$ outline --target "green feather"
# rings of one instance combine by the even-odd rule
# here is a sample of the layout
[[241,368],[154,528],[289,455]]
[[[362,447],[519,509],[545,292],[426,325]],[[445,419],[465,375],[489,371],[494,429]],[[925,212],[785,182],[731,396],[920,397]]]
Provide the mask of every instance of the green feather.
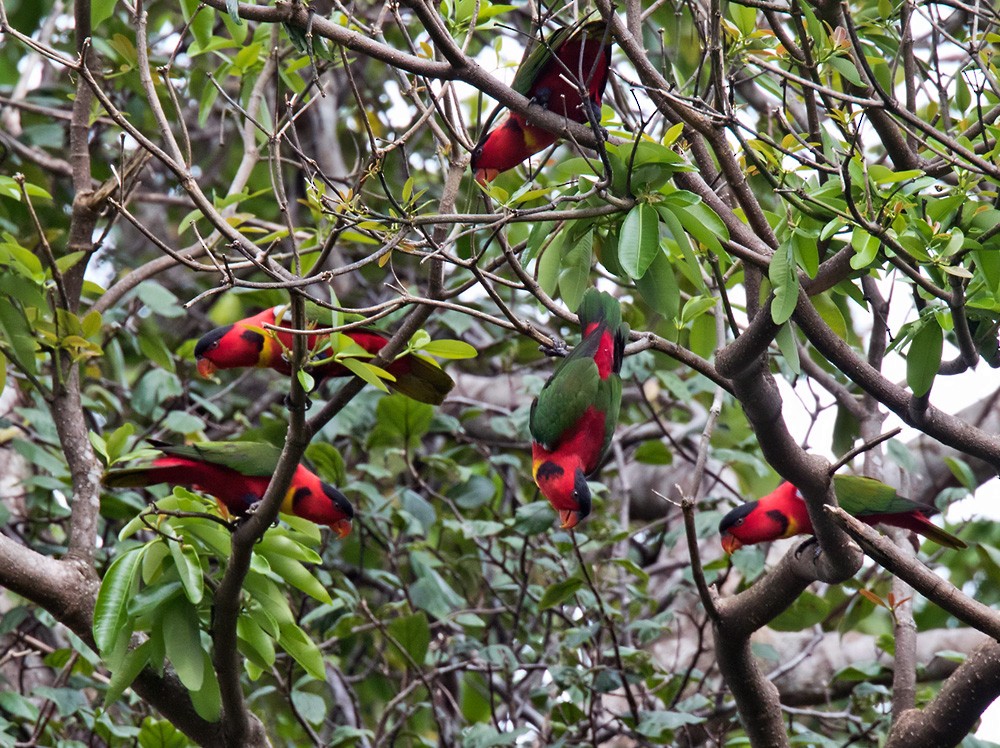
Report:
[[602,20],[587,22],[585,17],[574,24],[556,29],[544,42],[534,36],[526,48],[520,64],[511,85],[514,90],[528,97],[532,87],[545,68],[552,60],[559,48],[578,34],[590,37],[603,38],[606,25]]
[[622,327],[622,316],[620,302],[612,295],[592,287],[588,289],[583,296],[577,311],[580,320],[581,328],[585,328],[589,325],[604,320],[609,330],[616,331]]
[[598,399],[601,381],[592,351],[588,356],[584,348],[589,347],[582,344],[561,362],[552,376],[546,383],[532,406],[529,421],[530,430],[534,439],[548,449],[554,449],[567,431],[573,428],[588,406],[595,405]]
[[197,460],[229,468],[247,476],[259,477],[273,474],[281,454],[281,449],[267,442],[231,441],[229,442],[198,442],[187,445],[176,445],[156,444],[155,446],[167,455]]
[[921,510],[928,510],[932,508],[898,495],[896,489],[875,479],[863,476],[837,474],[833,477],[834,487],[838,502],[843,509],[853,516],[863,516],[867,514],[898,514]]

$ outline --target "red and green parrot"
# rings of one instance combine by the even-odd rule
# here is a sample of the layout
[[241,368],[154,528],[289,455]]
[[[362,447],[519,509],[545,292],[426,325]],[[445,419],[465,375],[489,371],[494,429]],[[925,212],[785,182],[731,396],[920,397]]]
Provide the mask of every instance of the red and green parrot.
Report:
[[[602,20],[559,28],[543,44],[534,39],[527,49],[512,83],[512,88],[541,106],[577,122],[586,123],[588,119],[587,107],[591,108],[599,122],[603,94],[608,80],[611,55],[611,43],[606,34],[606,25]],[[497,127],[490,131],[489,127],[500,110],[499,106],[490,116],[484,129],[486,133],[473,150],[471,164],[476,180],[484,184],[495,179],[498,174],[515,167],[530,156],[546,148],[558,139],[558,135],[528,123],[524,115],[510,111]],[[579,82],[583,82],[588,94],[587,102],[581,99]]]
[[[245,367],[271,368],[286,375],[292,373],[289,359],[293,344],[293,334],[265,329],[264,324],[292,328],[290,307],[281,305],[228,325],[213,329],[199,340],[195,348],[198,371],[203,376],[210,376],[218,369]],[[449,375],[429,360],[411,353],[398,357],[384,368],[395,377],[395,381],[386,381],[387,387],[418,401],[436,405],[441,403],[455,384]],[[356,328],[343,333],[369,353],[375,355],[388,342],[388,336],[373,328]],[[352,372],[341,363],[331,360],[325,351],[315,354],[319,360],[305,367],[308,372],[320,379],[351,376]],[[319,351],[329,336],[318,334],[307,336],[306,346],[309,351]],[[307,304],[307,317],[314,316],[308,327],[314,329],[317,309]]]
[[[191,487],[211,495],[232,515],[242,516],[262,499],[279,460],[281,450],[270,443],[242,441],[225,442],[200,442],[182,446],[155,444],[163,454],[145,464],[107,470],[103,477],[104,484],[110,488],[140,487],[161,483]],[[334,487],[321,481],[318,476],[300,464],[297,468],[279,511],[329,526],[340,539],[350,533],[354,509],[346,497]]]
[[[968,547],[962,540],[932,523],[927,516],[938,511],[933,507],[918,503],[898,495],[894,488],[872,478],[849,475],[836,475],[833,479],[834,489],[838,503],[846,512],[870,525],[881,523],[909,530],[924,536],[943,546],[958,549]],[[804,500],[796,487],[790,483],[784,482],[771,493],[758,500],[745,503],[726,514],[719,526],[724,551],[731,553],[742,546],[804,534],[814,534]]]
[[591,288],[585,293],[578,310],[583,336],[581,343],[559,364],[531,406],[529,426],[532,437],[533,477],[541,492],[557,511],[562,529],[572,528],[591,512],[591,496],[586,477],[598,469],[613,437],[619,414],[622,390],[620,371],[629,327],[622,322],[620,303],[610,294]]

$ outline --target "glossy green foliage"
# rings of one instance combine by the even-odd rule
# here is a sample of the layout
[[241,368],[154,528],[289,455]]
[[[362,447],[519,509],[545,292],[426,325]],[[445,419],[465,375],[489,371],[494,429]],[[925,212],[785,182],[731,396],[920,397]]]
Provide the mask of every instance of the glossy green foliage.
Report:
[[[134,545],[116,558],[104,575],[94,615],[94,638],[114,676],[105,701],[113,703],[146,665],[161,672],[167,661],[190,692],[195,709],[209,721],[219,718],[219,688],[212,665],[211,628],[211,591],[219,585],[223,563],[229,555],[229,533],[225,526],[200,515],[215,508],[200,497],[180,488],[124,527],[118,539]],[[294,526],[273,527],[255,547],[244,592],[243,609],[237,628],[239,649],[246,658],[248,673],[254,678],[274,666],[279,652],[293,659],[308,675],[321,680],[325,673],[319,648],[295,621],[284,590],[297,589],[323,605],[333,605],[331,594],[309,568],[323,561],[314,548],[320,539],[317,527],[308,522],[296,521]],[[134,535],[148,536],[152,538],[136,545]]]

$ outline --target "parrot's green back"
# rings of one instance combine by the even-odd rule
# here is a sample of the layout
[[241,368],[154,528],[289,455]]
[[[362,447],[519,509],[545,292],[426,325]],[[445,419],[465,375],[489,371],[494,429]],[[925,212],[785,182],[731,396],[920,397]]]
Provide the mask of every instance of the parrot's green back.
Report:
[[837,474],[833,479],[834,487],[838,502],[843,509],[853,516],[863,516],[867,514],[898,514],[916,511],[933,511],[933,508],[900,496],[894,488],[873,478],[861,476]]
[[561,362],[544,386],[532,406],[529,421],[529,425],[533,438],[548,449],[554,449],[565,433],[573,428],[588,406],[595,405],[603,398],[604,384],[601,380],[593,356],[598,344],[597,335],[582,342]]
[[585,18],[572,25],[560,27],[548,37],[544,43],[534,36],[526,49],[511,86],[517,92],[530,98],[532,87],[544,69],[552,60],[559,48],[577,34],[591,36],[599,38],[603,36],[606,24],[600,20],[587,23]]
[[229,442],[198,442],[187,445],[156,445],[164,454],[202,461],[228,468],[247,476],[261,477],[273,474],[281,454],[281,449],[267,442],[231,441]]
[[[533,404],[529,424],[533,438],[548,450],[554,449],[564,437],[573,432],[588,406],[604,415],[604,430],[600,452],[604,453],[610,444],[617,424],[621,403],[622,383],[619,375],[628,328],[623,322],[620,303],[614,296],[590,287],[584,294],[577,311],[585,338],[559,365]],[[595,356],[607,335],[612,335],[611,371],[602,380]]]

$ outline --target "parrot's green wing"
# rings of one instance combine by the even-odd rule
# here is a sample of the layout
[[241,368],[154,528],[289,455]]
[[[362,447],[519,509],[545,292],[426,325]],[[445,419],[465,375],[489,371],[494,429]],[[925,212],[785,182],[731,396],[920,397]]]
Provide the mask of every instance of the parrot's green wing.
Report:
[[867,514],[899,514],[923,510],[931,510],[932,508],[900,496],[894,488],[873,478],[850,475],[835,475],[833,479],[834,487],[838,502],[843,509],[853,516],[863,516]]
[[243,475],[255,477],[272,475],[279,461],[281,449],[267,442],[232,441],[230,442],[198,442],[187,445],[156,445],[164,454],[191,459],[199,460],[231,469]]
[[606,399],[601,408],[606,414],[604,444],[602,451],[602,457],[609,447],[618,423],[622,394],[622,384],[620,376],[614,374],[601,383],[601,389]]
[[573,428],[588,406],[592,406],[597,398],[600,379],[597,367],[591,355],[575,355],[585,347],[582,343],[568,358],[563,361],[545,385],[532,405],[529,422],[530,431],[534,440],[551,450],[557,446],[564,434]]
[[544,70],[553,60],[560,47],[578,33],[589,35],[603,35],[605,25],[604,21],[594,21],[587,23],[585,17],[576,23],[558,28],[543,42],[534,36],[526,48],[520,64],[511,85],[514,90],[530,99],[532,86]]

